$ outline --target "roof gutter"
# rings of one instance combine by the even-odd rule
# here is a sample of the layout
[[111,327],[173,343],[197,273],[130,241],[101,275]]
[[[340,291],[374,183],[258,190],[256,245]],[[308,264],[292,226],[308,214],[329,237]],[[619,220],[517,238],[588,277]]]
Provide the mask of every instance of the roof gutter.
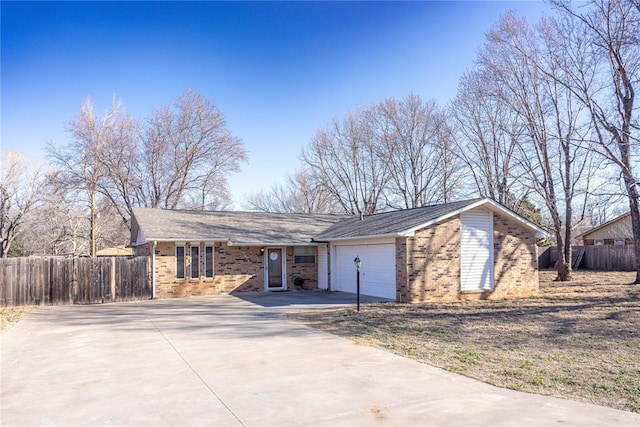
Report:
[[165,238],[151,239],[146,239],[142,244],[157,242],[180,242],[178,243],[187,242],[221,242],[225,243],[229,246],[316,246],[317,241],[313,240],[305,242],[234,242],[228,239],[212,238]]
[[324,243],[328,243],[336,241],[355,240],[369,239],[376,238],[388,238],[407,237],[399,232],[391,233],[375,235],[355,236],[344,237],[330,238],[324,238],[321,240],[312,239],[313,242]]
[[145,238],[145,240],[142,244],[157,242],[226,242],[226,239],[214,238]]
[[306,242],[234,242],[227,240],[226,242],[228,246],[288,246],[317,246],[317,242],[313,240]]

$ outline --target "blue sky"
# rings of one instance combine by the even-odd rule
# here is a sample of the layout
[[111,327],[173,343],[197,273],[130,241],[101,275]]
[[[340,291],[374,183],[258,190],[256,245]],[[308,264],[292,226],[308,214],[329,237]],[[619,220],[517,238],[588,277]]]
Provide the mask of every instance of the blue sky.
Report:
[[113,93],[123,100],[130,114],[145,116],[154,108],[164,106],[188,88],[198,91],[224,111],[231,132],[243,139],[250,159],[230,181],[236,207],[240,207],[245,194],[278,184],[299,165],[298,156],[318,128],[352,110],[393,97],[400,98],[412,92],[445,106],[456,93],[459,76],[470,66],[489,26],[511,8],[533,21],[550,8],[541,2],[362,2],[13,2],[1,1],[1,141],[3,150],[20,150],[35,158],[44,158],[43,146],[49,141],[59,145],[67,142],[66,123],[78,112],[85,97],[92,96],[100,112],[108,108]]

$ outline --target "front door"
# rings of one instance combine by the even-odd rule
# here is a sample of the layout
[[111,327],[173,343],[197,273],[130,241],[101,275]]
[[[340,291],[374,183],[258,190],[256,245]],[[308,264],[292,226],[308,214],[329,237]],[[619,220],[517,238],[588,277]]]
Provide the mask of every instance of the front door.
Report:
[[267,248],[267,286],[268,290],[279,290],[284,289],[283,281],[282,260],[282,248]]

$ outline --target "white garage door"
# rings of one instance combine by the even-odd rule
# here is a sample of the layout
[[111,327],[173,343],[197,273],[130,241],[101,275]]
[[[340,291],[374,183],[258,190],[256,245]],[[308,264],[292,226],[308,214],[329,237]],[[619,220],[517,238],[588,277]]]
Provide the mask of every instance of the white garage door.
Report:
[[358,245],[336,246],[336,262],[335,290],[356,293],[356,272],[354,260],[357,256],[361,259],[360,294],[385,298],[396,299],[395,245],[396,244],[374,244],[370,245]]
[[461,290],[488,290],[493,288],[493,216],[491,212],[479,211],[469,211],[461,214]]

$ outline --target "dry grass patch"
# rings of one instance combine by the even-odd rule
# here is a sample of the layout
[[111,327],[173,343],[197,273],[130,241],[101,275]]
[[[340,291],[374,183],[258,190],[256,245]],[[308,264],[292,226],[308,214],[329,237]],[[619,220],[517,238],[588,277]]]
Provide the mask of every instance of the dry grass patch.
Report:
[[364,305],[359,315],[352,309],[329,309],[300,312],[292,315],[294,319],[319,329],[350,338],[360,345],[372,345],[495,385],[524,391],[573,399],[640,413],[640,297],[640,285],[629,285],[634,279],[634,273],[576,272],[572,282],[554,283],[555,272],[543,271],[541,277],[540,297],[506,301],[488,301],[414,305],[389,303]]
[[7,330],[13,325],[18,322],[28,313],[36,307],[34,306],[24,306],[20,307],[0,307],[0,333],[3,333]]

